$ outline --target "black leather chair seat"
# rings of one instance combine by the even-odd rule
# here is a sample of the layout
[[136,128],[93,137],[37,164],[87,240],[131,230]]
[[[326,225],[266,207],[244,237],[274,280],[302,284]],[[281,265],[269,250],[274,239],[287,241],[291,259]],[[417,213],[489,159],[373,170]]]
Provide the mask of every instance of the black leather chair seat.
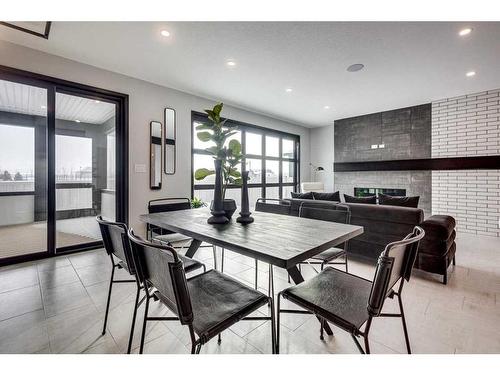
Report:
[[345,253],[346,252],[342,249],[338,248],[332,248],[312,257],[315,260],[319,260],[323,262],[328,262],[333,260],[344,255]]
[[211,270],[187,280],[194,315],[193,327],[196,333],[205,340],[208,340],[240,320],[260,307],[268,303],[268,298],[265,294],[250,288],[245,285],[226,275],[216,271]]
[[282,293],[283,297],[312,312],[320,315],[346,330],[352,332],[356,332],[368,319],[367,303],[371,290],[372,282],[354,275],[346,273],[331,267],[328,267],[311,279],[299,284],[286,289]]
[[171,233],[169,234],[165,234],[156,236],[152,239],[159,241],[160,241],[166,244],[174,244],[178,242],[185,242],[193,240],[189,237],[179,233]]
[[183,265],[186,273],[190,272],[203,267],[203,263],[200,262],[194,259],[178,254],[179,259],[183,262]]

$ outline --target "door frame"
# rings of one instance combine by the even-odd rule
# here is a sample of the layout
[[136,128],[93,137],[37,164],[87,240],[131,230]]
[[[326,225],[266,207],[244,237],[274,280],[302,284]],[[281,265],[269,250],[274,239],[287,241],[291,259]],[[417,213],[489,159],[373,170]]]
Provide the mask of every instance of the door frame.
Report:
[[55,158],[55,103],[56,93],[63,93],[113,103],[116,109],[115,118],[116,144],[116,186],[115,197],[116,221],[128,223],[128,190],[129,186],[128,165],[129,144],[128,139],[129,107],[128,109],[129,95],[87,85],[14,68],[0,65],[0,79],[47,89],[47,246],[46,251],[0,259],[0,266],[46,258],[78,251],[94,249],[103,246],[102,241],[95,241],[84,244],[63,247],[56,249],[56,205]]

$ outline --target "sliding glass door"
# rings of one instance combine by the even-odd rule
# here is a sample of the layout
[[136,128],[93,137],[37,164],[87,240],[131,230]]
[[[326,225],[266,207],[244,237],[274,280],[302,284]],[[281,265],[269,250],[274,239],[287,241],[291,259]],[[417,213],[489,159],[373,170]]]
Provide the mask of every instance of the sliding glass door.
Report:
[[128,96],[121,94],[0,66],[0,265],[41,258],[68,251],[96,248],[102,246],[102,240],[95,216],[100,215],[108,219],[127,222],[128,188],[128,147],[127,126]]
[[57,92],[56,97],[55,134],[55,175],[56,197],[56,247],[60,249],[102,240],[95,216],[100,215],[111,220],[115,220],[115,187],[114,183],[116,166],[114,151],[115,117],[116,111],[115,104],[93,99]]
[[0,79],[0,258],[17,258],[30,254],[47,252],[47,89]]

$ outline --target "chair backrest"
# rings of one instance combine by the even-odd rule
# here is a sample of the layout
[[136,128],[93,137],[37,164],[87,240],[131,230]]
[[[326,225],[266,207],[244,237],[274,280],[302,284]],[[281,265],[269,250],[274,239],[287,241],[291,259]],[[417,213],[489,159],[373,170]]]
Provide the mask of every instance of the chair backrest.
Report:
[[132,230],[129,230],[128,234],[131,244],[132,253],[136,267],[138,277],[145,287],[146,294],[149,293],[149,288],[154,287],[159,294],[160,300],[177,315],[182,324],[190,324],[193,320],[193,312],[183,264],[179,258],[176,251],[170,246],[165,246],[145,241],[134,234]]
[[397,282],[401,280],[398,294],[401,292],[404,280],[409,281],[411,273],[417,254],[419,242],[425,235],[424,230],[418,226],[415,226],[413,232],[407,235],[403,240],[395,242],[389,243],[379,257],[370,294],[367,307],[368,311],[371,316],[378,316],[381,312],[385,300]]
[[256,202],[255,207],[255,211],[271,213],[278,214],[289,215],[291,211],[291,205],[289,201],[277,199],[263,198],[259,198]]
[[102,218],[102,216],[97,216],[96,219],[99,225],[105,249],[108,254],[116,256],[117,258],[125,263],[130,274],[135,275],[135,269],[127,233],[128,229],[126,224],[122,223],[107,221]]
[[189,198],[164,198],[152,200],[148,202],[148,212],[151,213],[167,212],[187,209],[191,209],[191,203]]
[[346,224],[350,224],[350,217],[351,219],[350,209],[348,206],[341,204],[330,204],[318,202],[303,202],[299,209],[299,217],[314,219]]

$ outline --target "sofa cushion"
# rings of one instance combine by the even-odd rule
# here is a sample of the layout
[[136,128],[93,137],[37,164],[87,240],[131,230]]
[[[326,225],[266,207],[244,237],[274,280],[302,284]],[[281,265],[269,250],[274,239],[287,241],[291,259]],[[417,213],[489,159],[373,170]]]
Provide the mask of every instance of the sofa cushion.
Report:
[[419,196],[410,197],[406,196],[392,196],[384,194],[379,194],[378,196],[380,205],[388,205],[405,207],[409,207],[418,208]]
[[425,217],[422,209],[405,207],[377,205],[354,203],[345,203],[351,209],[351,223],[355,224],[353,220],[355,218],[362,218],[367,220],[371,220],[394,223],[401,223],[413,225],[417,225],[421,223]]
[[420,226],[423,228],[426,233],[425,236],[426,239],[437,241],[446,241],[451,235],[455,228],[456,224],[455,220],[453,217],[446,215],[433,215],[426,220],[422,222]]
[[312,192],[314,200],[315,199],[316,200],[333,201],[340,202],[340,195],[339,191],[331,193]]
[[418,252],[421,254],[425,254],[440,257],[446,254],[455,241],[456,235],[456,231],[454,230],[449,237],[445,240],[437,240],[431,237],[427,237],[427,232],[423,239],[420,242]]
[[313,194],[312,192],[303,193],[299,193],[291,192],[291,196],[292,198],[305,199],[314,199]]
[[376,204],[376,197],[375,195],[371,196],[361,197],[356,197],[345,194],[344,195],[344,199],[346,203],[357,203],[372,204]]

